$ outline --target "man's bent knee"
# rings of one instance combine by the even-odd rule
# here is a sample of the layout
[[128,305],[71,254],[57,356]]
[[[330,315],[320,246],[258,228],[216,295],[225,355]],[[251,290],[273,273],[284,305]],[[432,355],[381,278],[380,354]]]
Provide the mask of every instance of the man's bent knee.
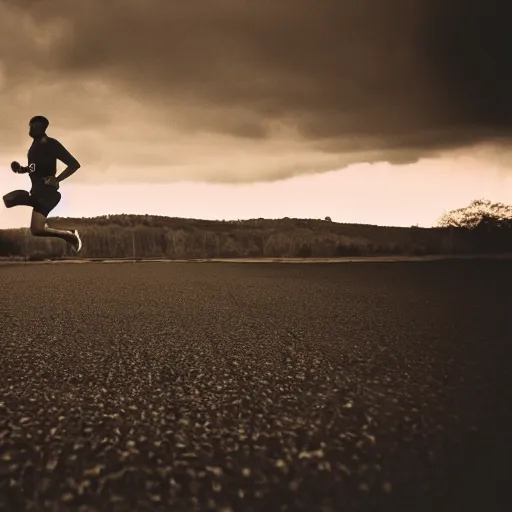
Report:
[[46,226],[41,227],[39,226],[31,226],[30,230],[32,235],[35,236],[45,236],[46,234]]
[[30,228],[31,234],[34,236],[46,236],[46,227],[47,229],[46,218],[42,214],[34,210],[32,216]]

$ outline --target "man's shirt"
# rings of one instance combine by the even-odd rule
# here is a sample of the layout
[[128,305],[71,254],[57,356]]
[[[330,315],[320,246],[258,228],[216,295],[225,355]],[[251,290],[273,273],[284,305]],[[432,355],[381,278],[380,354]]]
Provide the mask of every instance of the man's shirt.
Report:
[[57,169],[57,160],[62,161],[66,166],[81,167],[78,162],[64,147],[60,142],[53,138],[45,136],[40,139],[35,139],[32,144],[28,152],[28,163],[30,171],[30,177],[33,185],[42,180],[43,178],[56,175]]

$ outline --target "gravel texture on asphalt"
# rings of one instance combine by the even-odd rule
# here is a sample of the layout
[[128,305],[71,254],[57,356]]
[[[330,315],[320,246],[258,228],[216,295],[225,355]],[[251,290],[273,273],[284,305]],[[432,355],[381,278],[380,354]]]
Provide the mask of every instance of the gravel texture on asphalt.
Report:
[[512,299],[512,262],[468,262],[329,264],[308,265],[203,263],[199,264],[163,264],[5,265],[0,270],[0,510],[14,511],[284,511],[463,510],[512,511]]

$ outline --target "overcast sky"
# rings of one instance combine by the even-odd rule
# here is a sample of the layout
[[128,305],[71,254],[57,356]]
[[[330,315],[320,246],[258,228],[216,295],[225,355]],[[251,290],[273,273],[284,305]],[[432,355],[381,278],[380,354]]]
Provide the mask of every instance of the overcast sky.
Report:
[[[491,200],[512,201],[510,189],[510,137],[512,133],[512,38],[504,0],[189,0],[0,0],[0,149],[3,192],[29,186],[26,176],[14,176],[9,169],[11,159],[26,163],[28,119],[38,113],[50,118],[49,134],[59,139],[82,164],[82,169],[60,188],[65,198],[53,214],[86,216],[114,212],[153,213],[202,218],[228,218],[292,216],[305,217],[333,216],[333,220],[403,225],[432,223],[446,208],[457,207],[486,192]],[[23,224],[28,216],[23,207],[17,212],[1,210],[0,226]]]

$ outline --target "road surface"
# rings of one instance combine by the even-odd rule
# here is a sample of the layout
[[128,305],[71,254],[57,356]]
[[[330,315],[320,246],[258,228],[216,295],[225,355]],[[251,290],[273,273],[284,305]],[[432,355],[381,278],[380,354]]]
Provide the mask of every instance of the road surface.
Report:
[[281,264],[178,263],[52,265],[3,265],[0,269],[0,510],[50,511],[281,511],[512,510],[512,368],[512,263],[505,261],[431,262],[293,265]]

